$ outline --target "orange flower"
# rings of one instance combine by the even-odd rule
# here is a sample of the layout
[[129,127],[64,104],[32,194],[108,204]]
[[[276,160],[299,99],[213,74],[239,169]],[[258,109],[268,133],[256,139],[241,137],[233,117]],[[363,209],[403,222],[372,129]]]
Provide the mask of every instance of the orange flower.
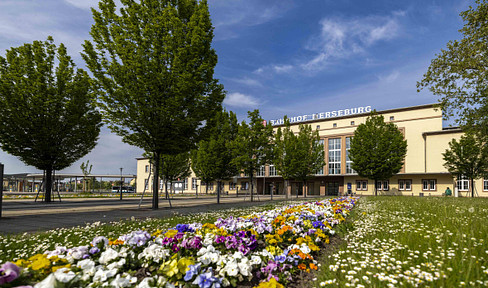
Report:
[[317,264],[316,266],[314,263],[310,263],[309,267],[310,265],[310,269],[317,270],[318,270]]
[[124,241],[122,240],[118,240],[118,239],[113,241],[111,240],[109,241],[109,245],[120,245],[124,244]]
[[303,264],[299,264],[298,267],[300,270],[306,270],[307,269],[306,265],[302,263]]

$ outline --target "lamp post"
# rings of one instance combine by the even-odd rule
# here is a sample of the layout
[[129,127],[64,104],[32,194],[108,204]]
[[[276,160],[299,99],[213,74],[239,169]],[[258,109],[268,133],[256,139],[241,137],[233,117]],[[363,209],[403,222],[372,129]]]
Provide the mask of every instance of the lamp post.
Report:
[[120,182],[120,187],[119,185],[120,189],[120,200],[122,200],[122,184],[123,186],[122,179],[122,172],[123,168],[121,166],[120,171],[120,177],[121,175]]

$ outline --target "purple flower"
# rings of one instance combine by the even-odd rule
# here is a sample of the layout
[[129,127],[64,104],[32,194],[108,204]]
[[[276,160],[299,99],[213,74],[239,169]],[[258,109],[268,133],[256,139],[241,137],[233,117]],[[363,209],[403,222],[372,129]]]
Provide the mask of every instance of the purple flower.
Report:
[[11,262],[5,262],[0,268],[0,285],[2,285],[11,282],[17,278],[18,278],[20,274],[21,268]]
[[194,265],[190,265],[188,266],[189,270],[186,273],[184,277],[184,280],[188,282],[189,280],[190,282],[192,278],[193,279],[194,276],[198,274],[201,266],[201,263],[199,263]]
[[203,274],[198,275],[194,282],[191,283],[198,285],[198,287],[203,288],[208,288],[212,287],[219,288],[221,287],[221,279],[218,278],[213,276],[212,270],[213,269],[209,268],[206,273],[201,273]]
[[187,224],[177,224],[176,227],[175,227],[178,232],[194,232],[194,229],[189,226],[191,225]]
[[101,248],[108,245],[109,244],[109,240],[106,237],[102,236],[97,236],[92,240],[91,244],[93,247],[97,247],[100,245],[102,246],[98,248]]
[[277,255],[279,256],[275,256],[274,260],[279,263],[281,263],[285,262],[286,258],[286,256],[284,255]]
[[100,250],[98,247],[92,247],[89,251],[90,254],[95,254],[101,251]]

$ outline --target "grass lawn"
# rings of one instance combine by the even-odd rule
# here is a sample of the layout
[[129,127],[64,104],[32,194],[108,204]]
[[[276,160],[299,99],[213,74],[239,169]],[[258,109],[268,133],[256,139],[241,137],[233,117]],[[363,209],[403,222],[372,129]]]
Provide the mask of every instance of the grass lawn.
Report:
[[404,197],[367,197],[360,200],[349,220],[349,224],[344,226],[348,231],[342,231],[344,240],[338,249],[322,258],[320,267],[314,287],[488,287],[488,199],[476,198]]

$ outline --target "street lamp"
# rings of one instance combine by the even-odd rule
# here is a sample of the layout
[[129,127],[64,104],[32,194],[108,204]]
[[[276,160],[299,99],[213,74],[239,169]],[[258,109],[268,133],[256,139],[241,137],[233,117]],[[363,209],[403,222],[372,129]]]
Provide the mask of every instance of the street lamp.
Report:
[[121,175],[120,182],[120,187],[119,185],[120,189],[120,200],[122,200],[122,172],[123,168],[121,166],[120,171],[120,177]]

